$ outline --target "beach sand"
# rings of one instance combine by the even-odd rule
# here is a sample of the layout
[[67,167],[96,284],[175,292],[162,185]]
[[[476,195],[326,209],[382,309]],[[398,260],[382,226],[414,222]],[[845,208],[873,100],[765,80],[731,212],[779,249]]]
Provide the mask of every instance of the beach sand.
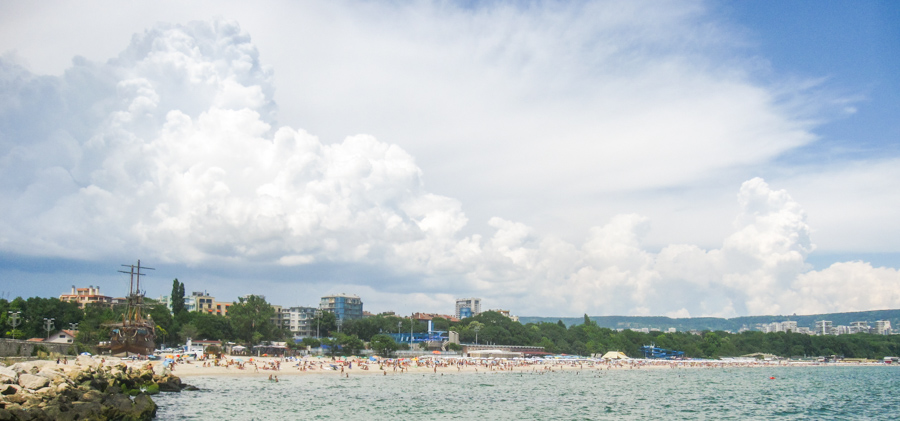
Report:
[[[402,363],[396,363],[392,360],[372,361],[354,357],[337,357],[334,361],[329,357],[307,357],[299,361],[284,360],[276,357],[228,357],[224,361],[232,361],[231,365],[214,366],[211,361],[190,361],[175,364],[172,373],[182,378],[198,376],[245,376],[249,377],[288,376],[339,376],[376,375],[385,376],[418,374],[447,375],[458,374],[527,372],[544,371],[548,373],[575,371],[587,372],[601,370],[711,369],[718,368],[790,366],[827,366],[808,362],[768,361],[753,362],[709,361],[673,361],[623,360],[604,362],[549,360],[538,362],[523,360],[488,360],[468,359],[460,365],[457,358],[423,358],[418,361],[406,360]],[[128,362],[129,365],[140,366],[148,362]],[[238,361],[243,362],[243,368],[238,368]],[[153,365],[163,364],[159,361],[152,361]],[[433,361],[440,361],[436,369]],[[827,364],[831,366],[845,364]],[[273,369],[277,363],[279,368]]]

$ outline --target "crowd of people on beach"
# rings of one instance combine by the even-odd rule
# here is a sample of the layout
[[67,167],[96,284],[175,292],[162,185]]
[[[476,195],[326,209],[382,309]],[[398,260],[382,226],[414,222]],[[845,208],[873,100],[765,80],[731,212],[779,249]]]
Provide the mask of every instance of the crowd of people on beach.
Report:
[[[756,360],[752,359],[718,360],[674,360],[618,359],[554,358],[484,358],[429,356],[405,358],[351,357],[271,357],[265,358],[254,357],[244,358],[219,355],[199,361],[199,368],[220,367],[256,372],[275,372],[286,370],[305,372],[335,372],[346,378],[354,369],[365,372],[377,370],[382,375],[429,371],[436,374],[450,371],[483,373],[500,372],[530,372],[544,374],[560,371],[611,370],[625,369],[630,370],[654,368],[714,368],[737,367],[761,367],[794,365],[798,363],[781,360]],[[179,360],[179,363],[191,364],[189,361]],[[270,373],[273,381],[277,381],[277,377]]]
[[[176,363],[189,365],[191,374],[200,375],[208,368],[234,369],[238,372],[252,373],[269,372],[269,380],[278,382],[277,372],[305,373],[309,372],[334,373],[348,379],[352,372],[374,374],[385,376],[412,372],[424,374],[429,372],[442,375],[449,372],[494,373],[506,372],[531,373],[542,375],[560,372],[591,372],[615,370],[668,369],[707,369],[741,367],[802,366],[820,365],[816,362],[804,362],[774,359],[764,360],[749,358],[740,358],[717,360],[704,360],[688,359],[680,360],[658,359],[602,359],[566,356],[543,358],[483,358],[437,355],[429,355],[405,358],[391,358],[355,356],[345,357],[305,356],[249,357],[218,354],[195,360],[178,358]],[[172,362],[169,368],[174,370],[176,364]]]

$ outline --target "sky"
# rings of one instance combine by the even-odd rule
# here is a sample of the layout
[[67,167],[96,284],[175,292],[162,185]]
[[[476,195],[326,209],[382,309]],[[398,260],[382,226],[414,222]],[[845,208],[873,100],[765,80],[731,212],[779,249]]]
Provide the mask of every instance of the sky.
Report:
[[151,268],[142,286],[150,298],[170,293],[173,278],[224,301],[256,293],[281,306],[315,306],[323,294],[359,294],[367,311],[453,313],[455,298],[481,297],[484,309],[505,309],[522,316],[646,315],[678,317],[806,314],[900,308],[900,65],[900,6],[896,2],[552,1],[336,1],[56,2],[0,2],[0,293],[4,297],[57,296],[72,287],[100,286],[102,294],[124,296],[129,279],[116,271],[139,260]]

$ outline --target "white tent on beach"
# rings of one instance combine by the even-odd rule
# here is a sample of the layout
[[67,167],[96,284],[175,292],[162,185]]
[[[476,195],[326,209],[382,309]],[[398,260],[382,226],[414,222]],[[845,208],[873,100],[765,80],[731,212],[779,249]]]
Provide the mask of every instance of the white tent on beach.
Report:
[[608,352],[602,356],[602,359],[629,359],[629,357],[625,354],[621,352],[617,351],[610,351]]

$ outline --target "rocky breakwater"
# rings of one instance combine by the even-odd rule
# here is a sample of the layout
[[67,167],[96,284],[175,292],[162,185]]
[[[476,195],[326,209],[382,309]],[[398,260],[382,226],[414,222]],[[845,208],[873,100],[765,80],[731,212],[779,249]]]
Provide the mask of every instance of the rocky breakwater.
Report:
[[89,356],[79,356],[73,364],[61,365],[53,361],[34,361],[17,363],[7,367],[0,364],[0,420],[149,420],[155,417],[157,406],[149,396],[162,392],[179,392],[183,390],[196,390],[191,386],[185,385],[160,364],[137,366],[129,366],[125,363],[105,364]]

